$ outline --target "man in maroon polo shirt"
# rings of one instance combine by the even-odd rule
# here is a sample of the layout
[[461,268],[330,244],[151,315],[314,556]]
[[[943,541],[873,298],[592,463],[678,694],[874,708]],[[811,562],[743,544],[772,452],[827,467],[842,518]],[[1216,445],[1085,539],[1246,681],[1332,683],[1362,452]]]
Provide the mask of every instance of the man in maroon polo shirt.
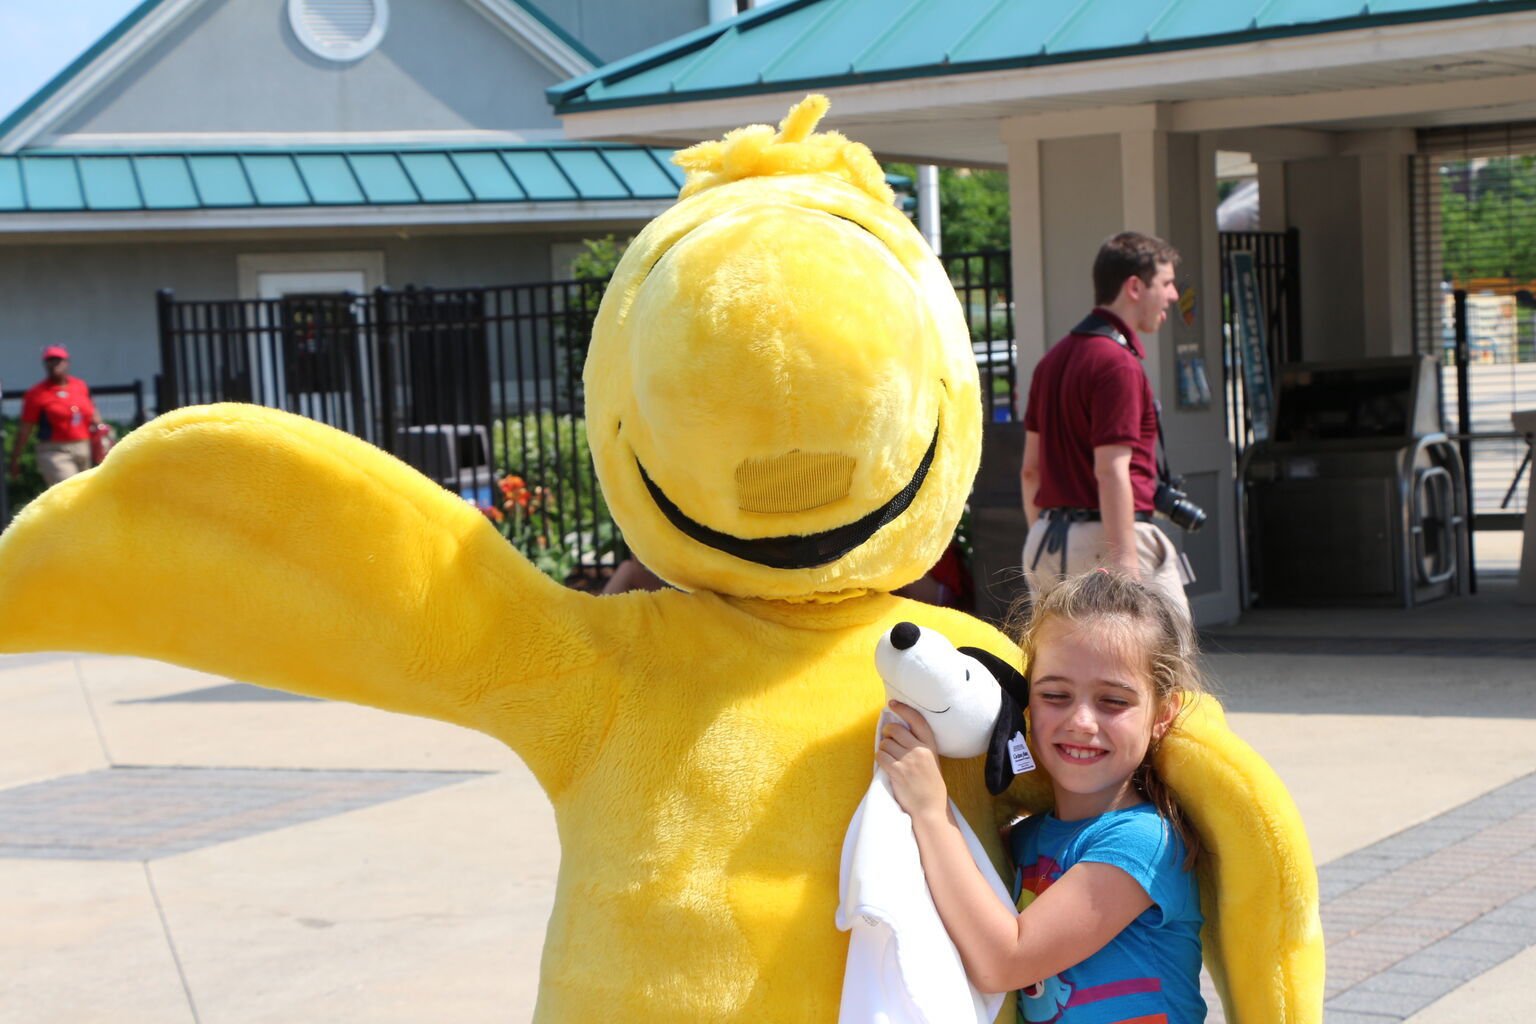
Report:
[[1025,449],[1020,475],[1024,508],[1030,528],[1022,557],[1031,594],[1040,598],[1066,576],[1107,565],[1161,589],[1188,615],[1178,554],[1167,536],[1151,522],[1158,479],[1156,464],[1157,414],[1154,396],[1141,362],[1146,356],[1138,335],[1157,331],[1178,295],[1173,272],[1180,256],[1172,246],[1157,237],[1126,231],[1103,243],[1092,266],[1096,309],[1041,359],[1031,380],[1025,416]]
[[20,473],[20,455],[35,430],[37,434],[37,465],[48,487],[91,467],[90,443],[91,431],[102,423],[85,382],[69,374],[69,354],[63,346],[53,345],[43,349],[42,358],[47,377],[25,392],[16,441],[10,456],[9,474],[13,479]]

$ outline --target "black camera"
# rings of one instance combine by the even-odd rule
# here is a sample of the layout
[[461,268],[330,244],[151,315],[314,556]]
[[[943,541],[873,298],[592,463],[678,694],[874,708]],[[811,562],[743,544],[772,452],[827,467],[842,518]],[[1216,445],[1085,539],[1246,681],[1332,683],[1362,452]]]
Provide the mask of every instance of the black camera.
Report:
[[1183,478],[1160,481],[1154,495],[1153,502],[1155,509],[1186,532],[1197,532],[1204,524],[1207,518],[1206,512],[1197,505],[1190,501],[1187,494],[1178,488]]

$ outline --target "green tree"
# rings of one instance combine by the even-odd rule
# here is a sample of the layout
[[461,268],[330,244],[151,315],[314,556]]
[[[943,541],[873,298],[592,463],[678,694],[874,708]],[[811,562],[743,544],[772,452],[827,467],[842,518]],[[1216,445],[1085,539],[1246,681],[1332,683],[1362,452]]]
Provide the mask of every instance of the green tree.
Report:
[[598,239],[584,239],[582,243],[586,249],[572,261],[571,270],[574,279],[584,281],[605,281],[611,277],[632,238],[619,242],[610,234]]
[[[1001,171],[946,167],[939,170],[941,248],[946,253],[1005,250],[1011,247],[1009,202],[1006,173]],[[886,172],[910,179],[915,185],[916,173],[914,165],[905,163],[885,164]]]
[[1445,273],[1457,284],[1478,278],[1509,278],[1522,283],[1536,279],[1536,154],[1475,161],[1451,161],[1441,166],[1441,234]]

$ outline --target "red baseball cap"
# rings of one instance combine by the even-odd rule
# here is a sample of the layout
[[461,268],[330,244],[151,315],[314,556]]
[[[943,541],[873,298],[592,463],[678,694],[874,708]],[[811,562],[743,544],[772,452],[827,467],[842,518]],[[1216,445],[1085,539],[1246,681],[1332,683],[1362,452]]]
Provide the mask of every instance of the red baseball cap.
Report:
[[43,349],[42,356],[42,360],[56,359],[54,358],[68,360],[70,357],[67,349],[59,345],[51,345]]

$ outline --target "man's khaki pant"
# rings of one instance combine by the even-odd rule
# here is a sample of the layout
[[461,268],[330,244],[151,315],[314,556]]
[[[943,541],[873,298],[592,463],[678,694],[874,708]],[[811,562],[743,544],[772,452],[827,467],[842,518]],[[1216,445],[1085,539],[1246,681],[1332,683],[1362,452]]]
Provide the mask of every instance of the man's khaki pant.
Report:
[[36,459],[39,470],[47,486],[52,486],[65,479],[91,468],[90,442],[86,440],[67,442],[39,442],[36,447]]
[[[1095,521],[1068,524],[1064,574],[1061,551],[1041,551],[1037,563],[1036,554],[1045,538],[1048,523],[1042,516],[1031,526],[1023,551],[1023,567],[1031,595],[1036,599],[1045,595],[1066,577],[1109,565],[1102,523]],[[1142,583],[1160,588],[1174,605],[1188,617],[1189,609],[1180,574],[1177,550],[1169,538],[1153,523],[1137,521],[1134,526]]]

